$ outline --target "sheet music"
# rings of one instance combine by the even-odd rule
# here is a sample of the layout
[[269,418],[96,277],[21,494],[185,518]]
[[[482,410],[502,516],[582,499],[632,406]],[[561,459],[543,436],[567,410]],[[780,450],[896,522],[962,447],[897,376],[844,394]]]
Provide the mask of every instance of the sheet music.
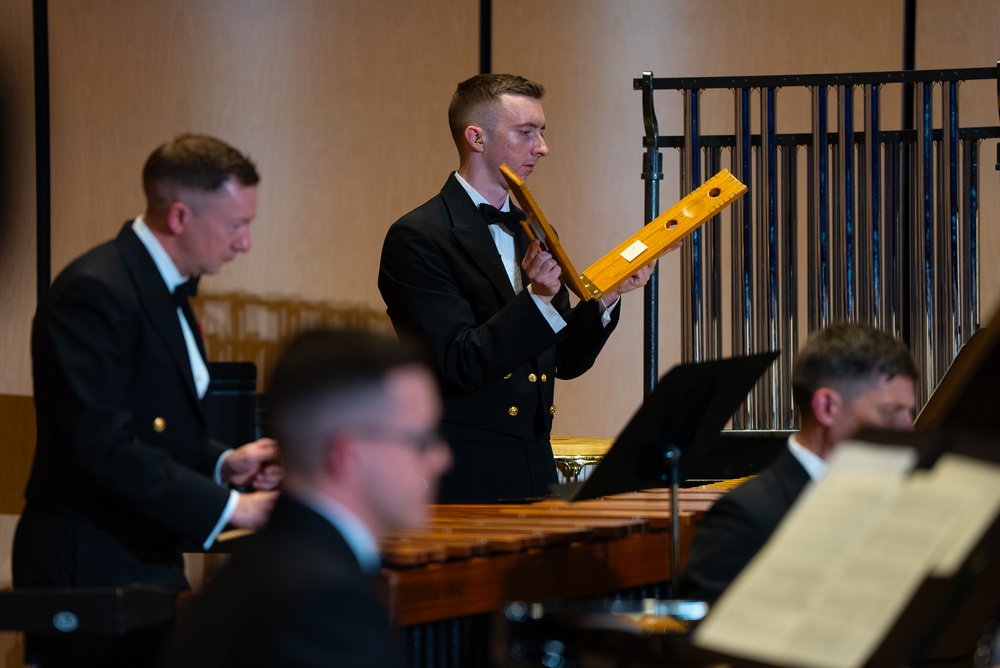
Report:
[[[952,455],[943,456],[932,472],[918,471],[904,479],[916,456],[911,450],[849,443],[838,446],[825,479],[809,487],[770,541],[723,596],[693,636],[696,644],[716,651],[778,665],[836,668],[862,665],[880,643],[917,588],[932,571],[960,566],[1000,506],[1000,468]],[[974,507],[977,517],[969,521]]]
[[964,493],[963,507],[961,511],[962,521],[954,523],[941,541],[939,550],[935,555],[933,574],[940,577],[951,577],[966,559],[980,538],[1000,511],[1000,466],[982,461],[956,455],[946,455],[934,466],[933,475],[943,478],[942,483],[950,488],[960,490]]

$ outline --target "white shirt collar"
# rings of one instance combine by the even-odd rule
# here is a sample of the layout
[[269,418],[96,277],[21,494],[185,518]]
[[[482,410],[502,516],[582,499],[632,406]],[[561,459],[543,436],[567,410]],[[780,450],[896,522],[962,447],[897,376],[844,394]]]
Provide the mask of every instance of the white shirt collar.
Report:
[[788,441],[788,448],[791,453],[807,472],[812,480],[818,480],[823,477],[827,469],[827,462],[798,442],[795,434],[790,434]]
[[[481,204],[490,204],[487,200],[456,171],[454,174],[460,184],[468,194],[477,208]],[[503,204],[500,208],[500,211],[506,212],[510,210],[510,198],[508,193]]]
[[147,250],[171,294],[177,286],[186,282],[187,278],[181,275],[175,264],[140,215],[136,217],[132,224],[132,229]]

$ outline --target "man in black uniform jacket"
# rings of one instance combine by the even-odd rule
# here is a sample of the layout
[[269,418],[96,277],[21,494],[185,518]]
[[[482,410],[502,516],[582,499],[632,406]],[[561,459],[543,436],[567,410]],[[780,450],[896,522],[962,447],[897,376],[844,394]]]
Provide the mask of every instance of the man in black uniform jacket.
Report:
[[[36,455],[25,494],[27,502],[16,531],[12,557],[14,587],[106,587],[140,583],[180,590],[188,587],[183,570],[182,539],[208,548],[227,523],[252,529],[263,525],[277,494],[272,491],[237,493],[225,484],[273,489],[280,477],[275,443],[268,438],[231,450],[209,439],[202,401],[210,381],[201,336],[185,297],[192,278],[217,272],[222,265],[250,248],[249,225],[256,212],[258,174],[253,164],[235,149],[212,137],[186,134],[157,148],[146,161],[142,176],[147,202],[145,214],[125,224],[118,236],[76,259],[60,273],[38,308],[32,329],[32,360],[37,429]],[[46,666],[68,665],[139,666],[150,663],[160,629],[153,627],[124,637],[51,634],[28,637],[27,652]]]
[[401,668],[405,664],[390,634],[388,617],[373,580],[380,566],[378,543],[388,529],[419,527],[436,492],[438,478],[450,463],[450,451],[437,432],[441,404],[433,374],[410,348],[371,333],[320,330],[300,335],[281,355],[273,373],[269,393],[271,423],[280,442],[286,470],[282,493],[266,528],[247,540],[181,619],[161,661],[164,668],[272,668],[371,668]]
[[891,335],[859,323],[836,324],[813,334],[799,352],[793,367],[793,396],[800,414],[801,430],[789,437],[788,448],[766,470],[718,500],[697,526],[686,568],[675,592],[679,598],[715,601],[764,545],[808,482],[824,474],[828,456],[839,442],[866,428],[912,430],[915,405],[914,384],[919,375],[908,349]]
[[651,273],[651,264],[600,299],[571,306],[568,291],[560,282],[560,268],[537,241],[531,243],[517,222],[524,214],[511,205],[500,164],[506,164],[524,180],[532,173],[538,160],[547,155],[541,85],[510,74],[480,74],[460,83],[449,107],[449,125],[461,160],[457,171],[451,174],[438,195],[393,223],[385,238],[377,283],[396,333],[412,335],[430,348],[444,397],[443,433],[454,450],[455,466],[442,482],[442,503],[479,503],[550,495],[548,486],[557,480],[550,440],[555,378],[572,379],[589,370],[617,323],[620,315],[619,295],[645,285]]

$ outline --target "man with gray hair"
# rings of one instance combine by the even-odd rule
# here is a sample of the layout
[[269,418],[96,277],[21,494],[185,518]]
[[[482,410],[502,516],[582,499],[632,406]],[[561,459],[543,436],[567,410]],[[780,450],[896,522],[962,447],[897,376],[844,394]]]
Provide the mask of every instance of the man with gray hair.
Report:
[[719,499],[699,523],[676,594],[681,598],[714,601],[761,549],[809,481],[823,476],[829,455],[838,443],[865,429],[912,430],[915,405],[914,385],[919,373],[906,346],[887,333],[859,323],[837,323],[814,333],[797,353],[792,372],[792,392],[800,417],[800,430],[789,437],[788,447],[765,471]]
[[377,594],[374,577],[380,566],[378,542],[391,529],[420,527],[436,494],[438,477],[450,466],[450,449],[437,433],[441,405],[434,377],[414,348],[369,332],[316,330],[296,337],[281,354],[273,372],[268,397],[271,426],[279,442],[285,466],[283,488],[267,527],[247,540],[182,618],[162,658],[162,666],[208,667],[403,667],[403,660],[391,636],[388,617]]
[[[270,438],[247,444],[223,444],[210,439],[202,402],[210,381],[204,344],[186,298],[200,275],[217,273],[224,264],[250,249],[250,223],[256,214],[258,175],[254,164],[243,154],[213,136],[186,134],[160,145],[148,158],[142,171],[147,210],[124,225],[117,237],[79,256],[60,273],[39,305],[33,323],[31,343],[37,431],[36,452],[13,545],[13,587],[114,587],[136,583],[180,590],[188,588],[181,551],[185,540],[208,549],[226,524],[255,529],[266,522],[280,477],[276,445]],[[147,666],[162,628],[145,628],[122,637],[57,633],[28,635],[27,654],[48,666]]]

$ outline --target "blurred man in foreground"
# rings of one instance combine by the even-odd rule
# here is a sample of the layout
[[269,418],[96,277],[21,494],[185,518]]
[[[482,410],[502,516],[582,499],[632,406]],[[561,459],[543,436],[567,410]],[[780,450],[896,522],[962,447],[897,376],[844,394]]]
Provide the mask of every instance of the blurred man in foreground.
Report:
[[391,637],[388,617],[373,580],[380,566],[378,542],[389,529],[419,526],[436,494],[438,478],[450,465],[450,451],[436,431],[441,409],[436,381],[417,353],[405,345],[371,333],[320,330],[299,335],[284,351],[275,366],[269,391],[273,430],[279,441],[286,471],[282,494],[265,529],[248,539],[180,621],[161,663],[170,667],[281,666],[291,668],[311,666],[403,667],[404,662]]

